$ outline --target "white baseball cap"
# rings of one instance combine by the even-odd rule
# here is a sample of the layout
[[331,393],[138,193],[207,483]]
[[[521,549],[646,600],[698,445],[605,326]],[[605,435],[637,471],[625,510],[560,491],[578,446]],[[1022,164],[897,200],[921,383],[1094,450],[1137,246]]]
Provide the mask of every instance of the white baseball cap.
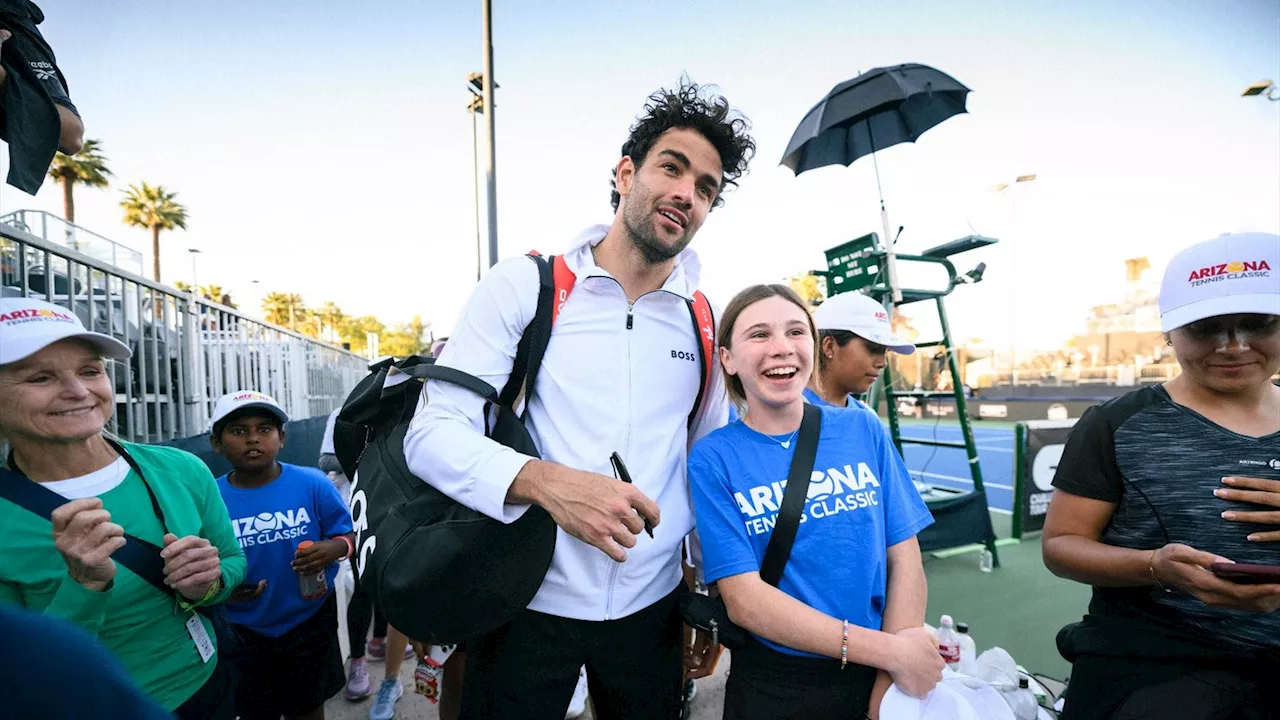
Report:
[[231,414],[245,409],[256,408],[266,410],[277,417],[281,423],[286,423],[290,420],[283,408],[270,396],[253,391],[239,391],[224,395],[216,403],[211,416],[211,426],[216,425]]
[[1225,235],[1193,245],[1181,251],[1170,260],[1163,277],[1159,298],[1162,330],[1168,332],[1205,318],[1238,313],[1280,315],[1280,236],[1266,233],[1241,233]]
[[813,316],[818,330],[848,331],[864,339],[886,347],[896,353],[907,355],[914,353],[916,346],[897,337],[893,333],[889,313],[882,305],[869,296],[856,292],[849,292],[836,295],[826,300],[814,311]]
[[80,319],[70,310],[51,303],[31,298],[2,298],[0,302],[0,366],[22,360],[59,341],[74,338],[87,342],[105,357],[116,359],[128,359],[132,354],[128,346],[111,336],[86,330]]

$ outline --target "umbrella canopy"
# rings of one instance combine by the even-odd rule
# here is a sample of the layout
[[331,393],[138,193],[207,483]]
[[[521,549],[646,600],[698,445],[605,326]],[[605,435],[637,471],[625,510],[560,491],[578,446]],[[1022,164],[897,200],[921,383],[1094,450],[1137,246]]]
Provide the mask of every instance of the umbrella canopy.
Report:
[[926,131],[955,115],[965,113],[966,96],[971,90],[950,76],[932,67],[912,63],[888,67],[876,68],[839,84],[808,112],[795,131],[780,162],[798,174],[812,169],[835,164],[849,165],[861,157],[903,142],[914,142]]

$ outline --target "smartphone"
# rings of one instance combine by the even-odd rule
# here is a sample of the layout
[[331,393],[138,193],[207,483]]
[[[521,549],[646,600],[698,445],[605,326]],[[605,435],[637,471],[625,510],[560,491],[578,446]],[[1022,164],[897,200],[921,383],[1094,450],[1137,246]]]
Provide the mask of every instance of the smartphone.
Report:
[[1242,584],[1280,584],[1280,565],[1266,565],[1235,563],[1214,563],[1209,566],[1209,570],[1219,578],[1231,582]]

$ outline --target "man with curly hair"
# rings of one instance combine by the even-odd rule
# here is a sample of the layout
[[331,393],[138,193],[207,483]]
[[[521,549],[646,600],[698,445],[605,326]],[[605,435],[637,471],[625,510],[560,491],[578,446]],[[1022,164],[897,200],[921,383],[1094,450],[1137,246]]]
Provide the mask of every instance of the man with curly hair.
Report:
[[[586,230],[562,257],[577,280],[561,307],[525,419],[543,458],[531,458],[484,437],[484,400],[456,386],[429,380],[404,444],[410,470],[460,503],[508,523],[534,503],[546,509],[560,528],[551,567],[528,609],[502,628],[469,643],[462,718],[561,720],[585,664],[597,719],[639,720],[677,717],[681,708],[684,644],[676,594],[682,579],[682,545],[694,526],[686,475],[687,448],[700,437],[725,424],[729,407],[714,354],[707,358],[713,379],[696,405],[703,377],[699,333],[690,321],[690,304],[698,287],[700,265],[689,244],[712,209],[744,173],[755,149],[747,121],[717,94],[685,80],[677,89],[654,92],[627,138],[613,172],[613,223]],[[536,265],[524,257],[497,264],[475,289],[438,363],[468,372],[499,388],[507,382],[522,332],[534,316],[539,284]],[[633,483],[617,480],[610,459],[622,458]],[[701,647],[690,650],[691,665],[706,655]]]

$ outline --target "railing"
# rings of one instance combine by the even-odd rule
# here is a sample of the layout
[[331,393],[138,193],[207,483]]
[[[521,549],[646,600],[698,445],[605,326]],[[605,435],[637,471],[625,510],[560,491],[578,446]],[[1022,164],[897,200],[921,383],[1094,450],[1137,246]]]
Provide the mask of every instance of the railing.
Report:
[[1061,386],[1086,385],[1131,386],[1166,382],[1181,373],[1179,365],[1175,363],[1140,365],[1135,364],[1069,369],[1058,372],[1031,369],[1005,370],[984,374],[981,379],[980,386]]
[[114,336],[134,350],[129,361],[113,361],[108,368],[116,393],[116,410],[110,430],[124,439],[141,442],[157,442],[206,432],[213,404],[223,393],[251,389],[274,396],[290,416],[298,419],[323,415],[340,406],[348,391],[366,374],[367,361],[358,355],[288,330],[244,316],[234,310],[155,282],[0,222],[0,290],[4,297],[35,297],[66,307],[77,315],[88,329]]
[[0,223],[78,252],[135,275],[142,275],[144,271],[142,253],[44,211],[32,210],[18,210],[0,217]]

